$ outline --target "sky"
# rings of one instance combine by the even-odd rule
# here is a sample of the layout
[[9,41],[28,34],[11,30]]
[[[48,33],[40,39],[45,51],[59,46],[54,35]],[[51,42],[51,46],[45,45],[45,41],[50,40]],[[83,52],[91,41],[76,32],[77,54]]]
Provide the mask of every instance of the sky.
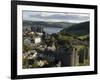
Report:
[[23,20],[34,21],[40,21],[53,22],[65,22],[78,23],[82,22],[89,21],[89,14],[87,13],[79,13],[67,12],[63,13],[65,12],[61,13],[63,12],[46,12],[32,11],[23,11]]

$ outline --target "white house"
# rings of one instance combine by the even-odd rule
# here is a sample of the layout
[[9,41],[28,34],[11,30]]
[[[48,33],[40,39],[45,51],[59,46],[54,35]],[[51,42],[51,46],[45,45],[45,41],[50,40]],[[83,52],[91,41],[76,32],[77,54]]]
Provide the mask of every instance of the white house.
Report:
[[36,44],[41,42],[41,38],[40,37],[36,37],[34,41],[35,43]]
[[40,32],[36,33],[40,36],[44,35],[42,34],[44,33],[38,33]]

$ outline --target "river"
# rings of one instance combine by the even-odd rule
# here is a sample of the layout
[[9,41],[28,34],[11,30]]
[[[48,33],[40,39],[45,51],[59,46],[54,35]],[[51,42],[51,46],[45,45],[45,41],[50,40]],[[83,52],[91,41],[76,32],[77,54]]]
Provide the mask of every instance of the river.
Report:
[[51,34],[61,32],[59,31],[63,29],[63,28],[51,27],[44,27],[43,29],[46,33]]

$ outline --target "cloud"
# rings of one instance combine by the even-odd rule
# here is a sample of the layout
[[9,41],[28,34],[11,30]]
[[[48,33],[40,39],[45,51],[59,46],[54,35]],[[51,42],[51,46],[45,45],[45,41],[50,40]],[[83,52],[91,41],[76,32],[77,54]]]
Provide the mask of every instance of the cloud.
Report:
[[89,14],[83,13],[74,13],[68,12],[64,13],[50,12],[41,12],[27,11],[23,11],[23,20],[37,21],[47,21],[56,22],[54,21],[59,22],[70,22],[77,23],[87,21],[89,20]]

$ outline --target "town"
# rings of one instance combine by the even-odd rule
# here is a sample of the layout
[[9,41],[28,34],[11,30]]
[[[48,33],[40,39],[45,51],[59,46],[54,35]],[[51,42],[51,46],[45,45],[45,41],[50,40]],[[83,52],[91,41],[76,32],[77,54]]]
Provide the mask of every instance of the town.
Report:
[[81,65],[85,66],[89,65],[89,48],[88,44],[89,45],[87,41],[83,41],[66,33],[67,34],[59,32],[57,33],[49,34],[44,31],[43,27],[40,26],[42,25],[35,25],[37,26],[31,25],[24,25],[23,30],[23,52],[22,56],[23,60],[23,67],[24,69],[31,68],[37,68],[54,67],[59,67],[76,66],[83,66]]

